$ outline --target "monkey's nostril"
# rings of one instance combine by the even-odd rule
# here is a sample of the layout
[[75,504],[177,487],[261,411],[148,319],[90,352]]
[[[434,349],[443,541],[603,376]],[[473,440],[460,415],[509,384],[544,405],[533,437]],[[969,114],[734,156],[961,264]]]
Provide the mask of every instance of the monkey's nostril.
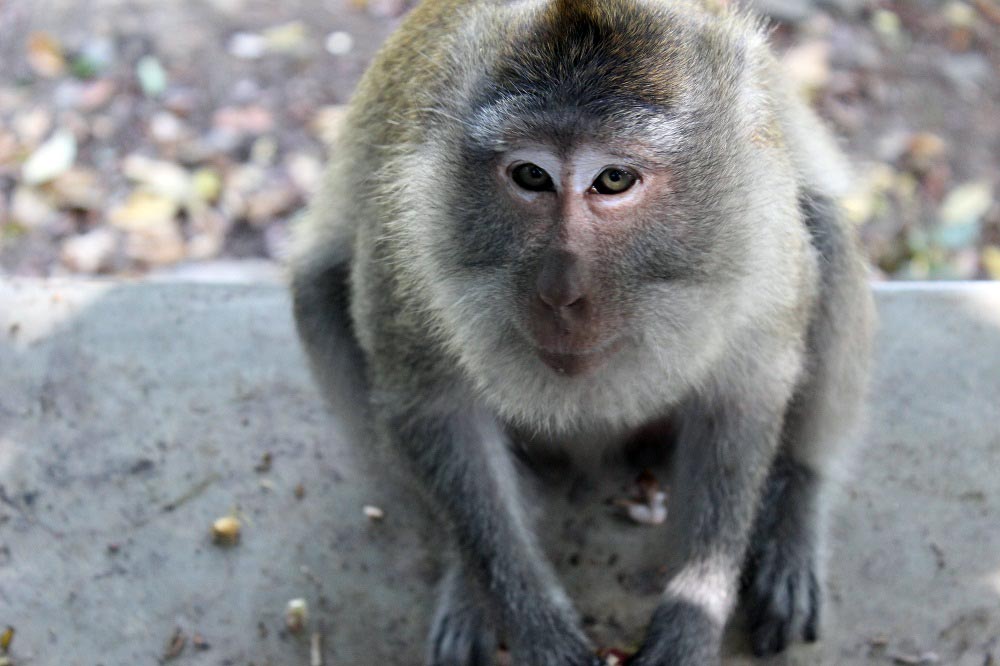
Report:
[[568,310],[573,311],[578,311],[582,309],[586,300],[585,296],[572,293],[553,291],[539,290],[537,295],[540,301],[551,310],[557,313],[562,313]]

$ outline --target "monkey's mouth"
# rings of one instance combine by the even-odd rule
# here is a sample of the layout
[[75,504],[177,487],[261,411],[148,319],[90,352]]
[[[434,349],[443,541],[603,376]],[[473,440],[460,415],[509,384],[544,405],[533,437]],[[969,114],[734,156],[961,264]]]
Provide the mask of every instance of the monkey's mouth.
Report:
[[559,374],[571,377],[582,375],[594,371],[605,364],[622,346],[623,338],[617,338],[598,346],[583,350],[570,351],[545,349],[540,347],[536,348],[536,353],[543,363]]

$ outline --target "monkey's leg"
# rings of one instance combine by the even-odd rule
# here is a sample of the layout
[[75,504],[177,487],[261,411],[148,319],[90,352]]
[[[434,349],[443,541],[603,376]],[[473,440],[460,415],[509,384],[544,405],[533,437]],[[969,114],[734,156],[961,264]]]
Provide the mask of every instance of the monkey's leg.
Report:
[[741,567],[751,531],[757,501],[778,446],[783,415],[800,362],[797,351],[772,354],[769,362],[747,362],[741,372],[723,372],[730,377],[727,385],[693,399],[679,412],[680,430],[674,466],[668,526],[670,577],[662,601],[653,617],[646,639],[635,661],[635,666],[709,666],[719,663],[719,649],[724,625],[735,604]]
[[466,569],[465,563],[460,560],[451,564],[441,583],[439,600],[431,630],[427,661],[430,666],[493,666],[497,647],[496,632],[487,613],[488,608],[477,580]]
[[489,615],[496,618],[505,630],[515,664],[522,666],[588,666],[599,663],[578,622],[575,612],[536,542],[520,504],[514,468],[503,432],[491,415],[464,400],[468,392],[452,390],[442,394],[424,390],[417,401],[379,392],[381,409],[378,417],[384,433],[403,453],[430,492],[431,498],[451,525],[465,571],[477,577],[489,603]]
[[759,657],[779,652],[796,639],[817,640],[822,600],[822,581],[818,571],[821,530],[823,524],[821,491],[828,466],[846,441],[855,437],[864,394],[871,347],[871,297],[862,266],[852,246],[854,242],[844,224],[838,222],[839,208],[828,197],[807,193],[799,203],[814,246],[821,256],[821,292],[808,335],[809,360],[803,381],[790,405],[782,436],[782,450],[770,474],[757,519],[743,574],[742,592],[753,650]]

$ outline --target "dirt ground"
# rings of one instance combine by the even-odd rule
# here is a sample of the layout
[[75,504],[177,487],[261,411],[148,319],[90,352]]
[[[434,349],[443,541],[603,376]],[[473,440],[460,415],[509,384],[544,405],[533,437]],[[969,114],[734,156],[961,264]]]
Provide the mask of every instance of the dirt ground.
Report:
[[[103,274],[138,275],[223,259],[282,260],[289,221],[315,186],[324,156],[324,141],[373,53],[406,11],[409,0],[159,0],[0,0],[0,274],[27,275]],[[858,167],[858,191],[844,203],[861,230],[878,275],[895,279],[1000,278],[1000,2],[996,0],[824,0],[756,0],[773,22],[773,41],[786,60],[789,73],[840,137]]]

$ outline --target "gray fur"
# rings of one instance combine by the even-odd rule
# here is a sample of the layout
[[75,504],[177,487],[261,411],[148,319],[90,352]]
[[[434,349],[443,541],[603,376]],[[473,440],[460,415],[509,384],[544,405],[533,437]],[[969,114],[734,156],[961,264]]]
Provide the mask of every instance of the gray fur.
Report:
[[[718,639],[742,589],[755,649],[765,655],[818,633],[822,483],[843,441],[856,437],[867,369],[871,304],[853,235],[831,201],[844,182],[842,160],[816,119],[781,88],[774,62],[754,21],[738,13],[711,13],[694,2],[547,0],[426,0],[392,38],[362,82],[333,156],[325,184],[296,234],[293,285],[296,320],[320,384],[359,355],[376,434],[398,451],[450,523],[458,560],[447,577],[428,649],[429,664],[486,665],[497,634],[504,636],[519,666],[578,666],[596,660],[571,604],[536,543],[515,469],[508,432],[561,444],[570,460],[598,456],[651,424],[669,420],[677,429],[671,508],[663,557],[672,574],[637,662],[640,666],[702,666],[718,663]],[[621,232],[586,233],[588,336],[614,335],[617,346],[607,362],[579,376],[564,376],[542,362],[529,344],[540,310],[529,306],[542,264],[567,242],[564,218],[528,218],[499,190],[493,162],[505,151],[526,141],[567,156],[584,144],[613,149],[632,145],[645,170],[668,175]]]

